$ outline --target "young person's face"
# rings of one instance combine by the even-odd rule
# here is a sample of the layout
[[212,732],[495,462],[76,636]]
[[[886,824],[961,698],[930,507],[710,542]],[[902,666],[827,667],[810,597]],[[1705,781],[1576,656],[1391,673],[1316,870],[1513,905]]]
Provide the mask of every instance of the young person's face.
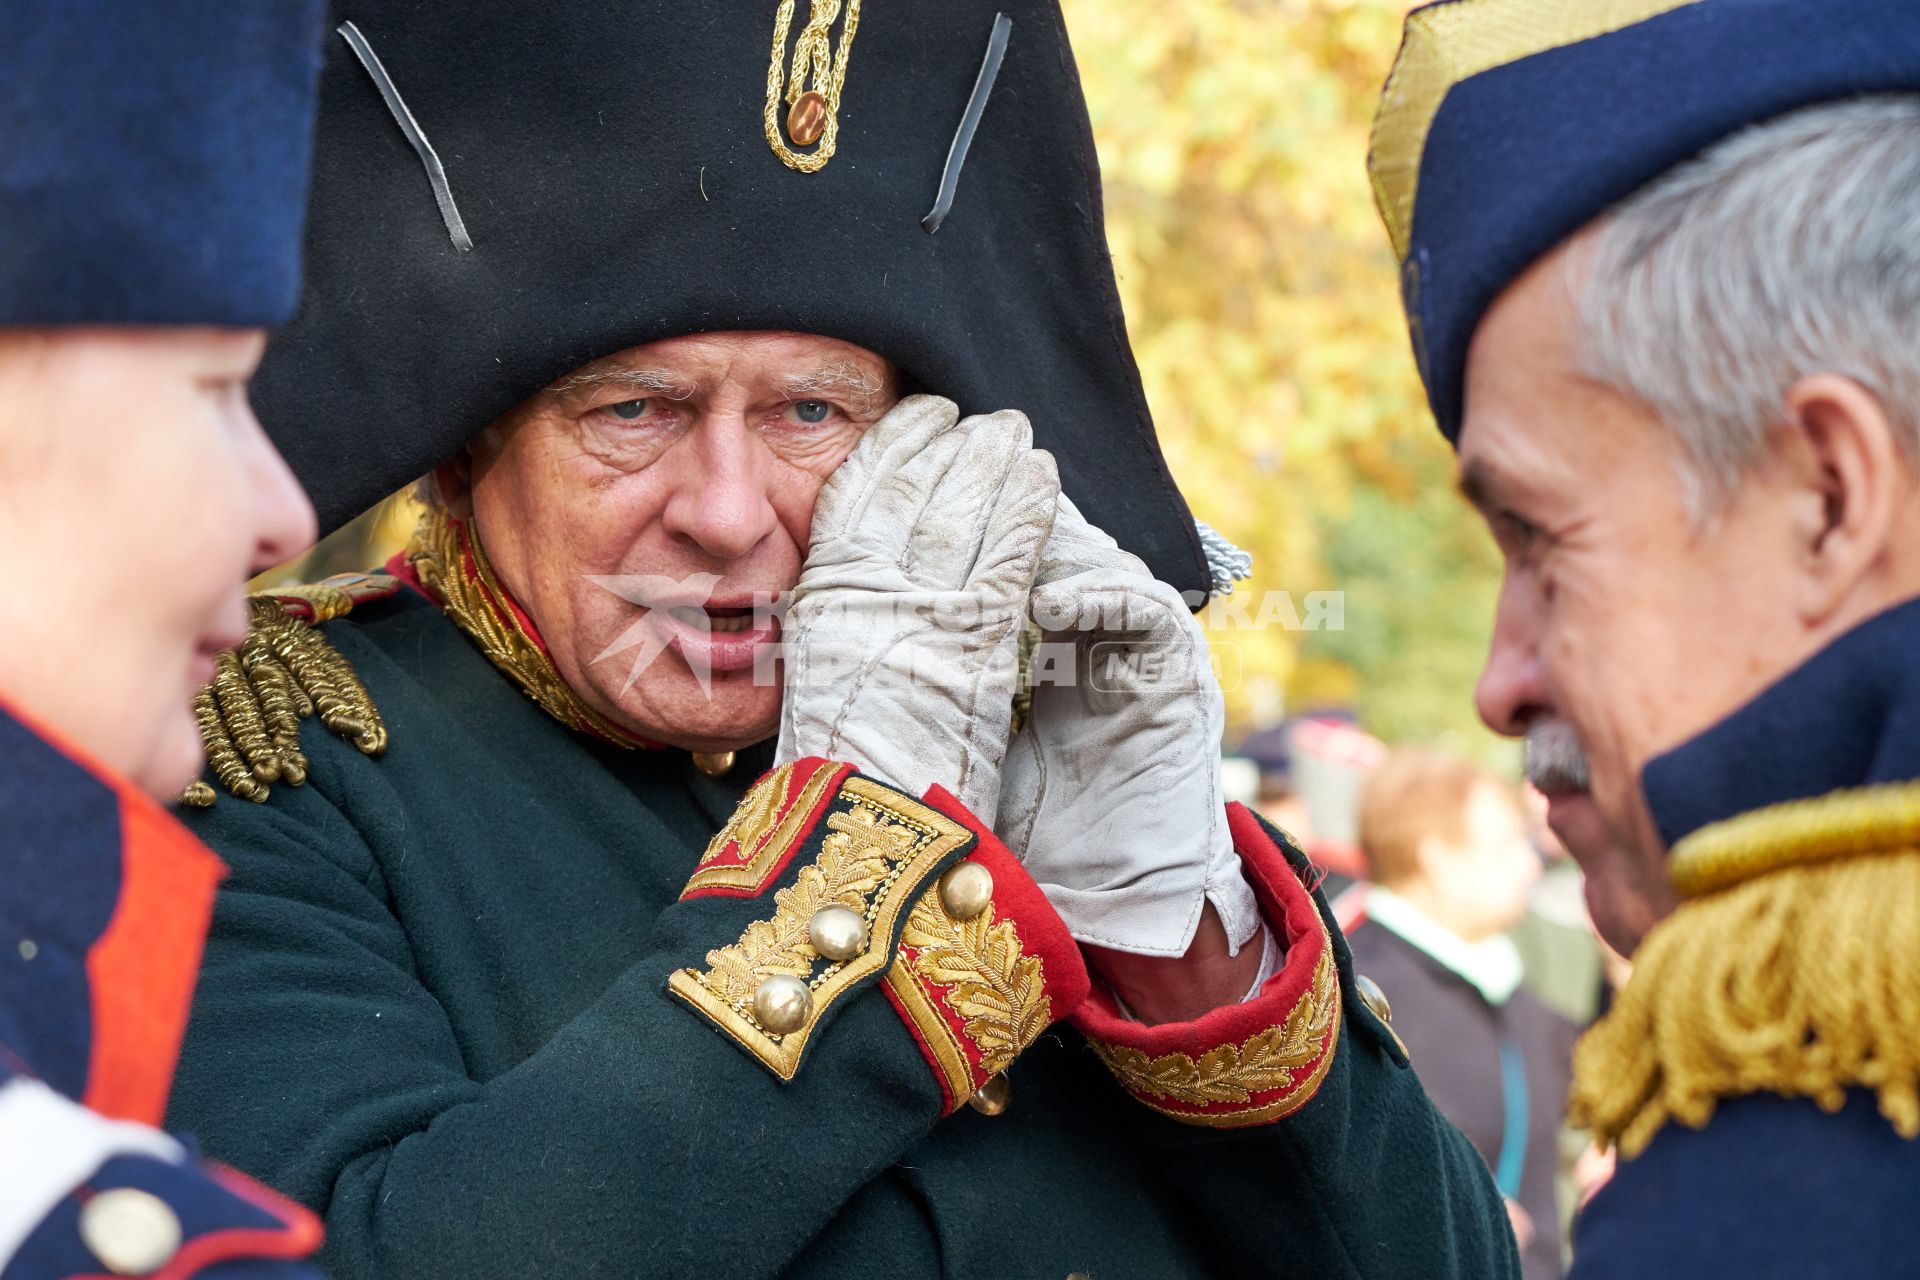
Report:
[[264,333],[249,330],[152,328],[0,331],[0,696],[157,798],[170,799],[200,772],[203,750],[190,703],[211,677],[216,653],[241,641],[248,623],[244,592],[247,577],[306,548],[316,536],[313,509],[249,409],[245,388],[264,350]]

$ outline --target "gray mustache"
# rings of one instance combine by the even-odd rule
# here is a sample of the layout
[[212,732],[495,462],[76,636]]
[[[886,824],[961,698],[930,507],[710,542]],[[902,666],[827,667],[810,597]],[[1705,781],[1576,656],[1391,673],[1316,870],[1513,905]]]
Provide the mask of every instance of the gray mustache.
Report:
[[1537,721],[1528,729],[1525,740],[1525,773],[1531,783],[1545,793],[1576,791],[1584,792],[1590,788],[1590,770],[1585,750],[1570,724],[1560,718]]

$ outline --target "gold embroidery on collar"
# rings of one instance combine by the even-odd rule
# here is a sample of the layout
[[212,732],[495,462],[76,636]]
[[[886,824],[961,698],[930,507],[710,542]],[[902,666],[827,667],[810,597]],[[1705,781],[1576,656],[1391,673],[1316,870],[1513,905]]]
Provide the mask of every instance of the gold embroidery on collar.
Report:
[[592,734],[625,748],[649,745],[589,707],[562,678],[546,651],[534,640],[506,602],[507,594],[498,582],[481,543],[468,522],[454,520],[435,507],[425,512],[405,553],[424,587],[438,598],[449,617],[474,640],[484,654],[553,717],[574,730]]
[[[971,832],[936,811],[865,779],[849,776],[842,785],[839,798],[852,802],[852,808],[828,813],[820,856],[774,896],[774,916],[751,924],[738,942],[707,953],[708,970],[682,969],[669,977],[668,991],[702,1013],[783,1079],[793,1078],[813,1027],[837,998],[855,984],[885,968],[891,958],[887,943],[906,904],[895,886],[921,887],[951,852],[971,838]],[[812,993],[812,1013],[799,1030],[781,1035],[764,1030],[752,1014],[751,997],[762,980],[779,974],[807,981]],[[807,929],[816,910],[836,903],[861,913],[876,944],[846,962],[827,962],[810,943]]]
[[[1311,1099],[1331,1065],[1336,1047],[1340,1001],[1337,973],[1329,944],[1315,967],[1311,985],[1280,1025],[1258,1032],[1239,1045],[1222,1044],[1196,1059],[1178,1051],[1151,1059],[1140,1050],[1093,1040],[1092,1046],[1122,1085],[1147,1105],[1182,1122],[1213,1127],[1236,1127],[1286,1116]],[[1256,1095],[1283,1091],[1258,1106],[1215,1112],[1193,1112],[1160,1105],[1155,1098],[1192,1106],[1252,1103]],[[1295,1072],[1310,1065],[1314,1068],[1305,1078],[1296,1078]]]
[[[796,0],[781,0],[775,20],[763,121],[766,140],[775,154],[789,167],[804,173],[818,172],[832,157],[837,146],[838,116],[848,60],[860,16],[861,0],[845,0],[846,15],[837,52],[830,51],[831,28],[841,13],[843,0],[810,0],[810,18],[795,44],[790,74],[786,70],[786,47]],[[789,142],[802,147],[818,142],[817,149],[803,154],[793,149]],[[783,122],[780,111],[783,89],[788,112]]]

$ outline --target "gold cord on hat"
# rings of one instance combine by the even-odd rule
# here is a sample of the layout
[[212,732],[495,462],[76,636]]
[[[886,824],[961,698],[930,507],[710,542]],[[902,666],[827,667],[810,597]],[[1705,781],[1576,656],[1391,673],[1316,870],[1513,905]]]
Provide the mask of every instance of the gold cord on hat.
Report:
[[[776,17],[763,119],[765,136],[775,155],[789,167],[803,173],[816,173],[832,158],[837,144],[838,114],[850,50],[858,24],[861,0],[845,0],[845,19],[836,53],[831,48],[831,27],[840,17],[844,0],[810,0],[810,16],[794,47],[790,74],[786,69],[786,47],[796,0],[781,0]],[[788,108],[784,121],[779,117],[783,95]],[[793,147],[818,146],[804,155]]]

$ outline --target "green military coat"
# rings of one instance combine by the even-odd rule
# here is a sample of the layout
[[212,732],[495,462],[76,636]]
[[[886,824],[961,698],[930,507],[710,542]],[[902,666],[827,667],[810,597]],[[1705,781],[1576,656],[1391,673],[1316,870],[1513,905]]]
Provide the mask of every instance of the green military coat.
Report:
[[[341,1280],[558,1276],[1218,1277],[1279,1276],[1486,1280],[1519,1274],[1506,1216],[1482,1161],[1427,1100],[1391,1030],[1356,998],[1348,954],[1299,852],[1240,810],[1233,831],[1269,922],[1289,944],[1285,968],[1251,1001],[1179,1026],[1144,1027],[1121,1018],[1019,862],[944,793],[908,797],[831,762],[803,761],[748,789],[769,762],[765,747],[711,780],[680,750],[623,750],[563,727],[513,685],[435,605],[410,591],[361,605],[323,630],[384,712],[391,746],[376,759],[306,721],[304,786],[275,785],[264,804],[223,797],[189,824],[228,861],[171,1112],[215,1156],[265,1179],[321,1212],[329,1235],[323,1260]],[[807,944],[809,913],[834,902],[863,916],[869,945],[842,963]],[[757,1018],[754,994],[768,977],[798,977],[811,992],[797,1027]],[[988,871],[993,893],[978,913],[934,887],[962,859]]]

